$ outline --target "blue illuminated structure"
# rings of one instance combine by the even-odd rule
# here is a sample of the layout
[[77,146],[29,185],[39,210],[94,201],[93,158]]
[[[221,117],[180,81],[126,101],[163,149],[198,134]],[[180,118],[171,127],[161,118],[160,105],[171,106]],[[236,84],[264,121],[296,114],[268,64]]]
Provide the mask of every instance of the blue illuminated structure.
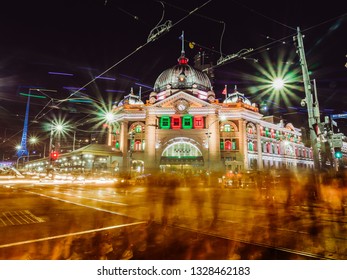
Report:
[[24,126],[22,135],[21,144],[19,149],[17,152],[17,154],[18,158],[26,156],[28,156],[27,143],[28,122],[29,115],[30,99],[30,90],[29,93],[27,101],[25,118],[24,122]]

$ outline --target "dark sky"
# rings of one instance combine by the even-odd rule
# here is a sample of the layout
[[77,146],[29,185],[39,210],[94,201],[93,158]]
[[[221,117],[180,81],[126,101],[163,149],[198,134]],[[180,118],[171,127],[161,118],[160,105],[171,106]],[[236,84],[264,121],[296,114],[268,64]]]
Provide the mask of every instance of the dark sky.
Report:
[[[212,53],[215,60],[223,56],[235,53],[243,49],[254,48],[254,52],[249,54],[248,59],[236,60],[215,68],[215,79],[214,88],[218,98],[222,98],[221,92],[226,83],[230,89],[237,85],[239,91],[258,102],[260,91],[254,90],[260,83],[255,77],[262,76],[258,68],[277,69],[277,64],[288,65],[288,72],[300,68],[292,37],[296,34],[296,28],[300,27],[305,36],[304,41],[307,60],[312,79],[316,79],[319,99],[323,115],[334,113],[346,113],[347,71],[345,67],[347,50],[347,5],[342,0],[333,0],[320,3],[316,1],[206,1],[202,0],[186,1],[140,1],[92,0],[74,1],[6,1],[0,5],[0,113],[1,121],[0,135],[13,134],[22,128],[26,98],[18,93],[28,93],[29,88],[42,88],[57,91],[45,93],[57,100],[67,97],[72,92],[70,88],[80,88],[107,69],[113,68],[103,75],[117,80],[97,80],[86,87],[82,92],[94,97],[100,94],[106,99],[107,92],[112,92],[112,100],[119,100],[133,87],[136,93],[141,83],[144,97],[148,94],[156,79],[162,71],[176,64],[181,51],[179,36],[184,29],[186,42],[195,42],[194,49],[185,46],[186,54],[193,66],[193,56],[200,50]],[[161,24],[170,19],[174,25],[169,31],[154,42],[146,44],[147,38],[153,28],[157,25],[162,18]],[[48,99],[33,99],[31,106],[31,119],[44,107]],[[60,113],[76,113],[76,104],[65,102]],[[290,112],[289,105],[278,99],[272,109]],[[300,107],[298,100],[304,97],[304,92],[296,91],[297,99],[290,102],[291,107]],[[72,75],[66,76],[49,74],[58,71]],[[188,16],[189,12],[202,5],[195,13]]]

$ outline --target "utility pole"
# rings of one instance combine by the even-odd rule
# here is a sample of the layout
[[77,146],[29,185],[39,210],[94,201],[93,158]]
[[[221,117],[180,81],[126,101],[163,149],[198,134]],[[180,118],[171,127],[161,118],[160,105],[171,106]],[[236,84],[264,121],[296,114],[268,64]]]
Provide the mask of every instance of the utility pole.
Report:
[[297,27],[297,36],[294,36],[294,41],[297,41],[297,53],[299,54],[301,69],[302,67],[302,73],[304,85],[305,93],[305,99],[302,100],[302,105],[306,104],[308,113],[308,122],[310,134],[311,145],[313,149],[314,168],[319,170],[320,166],[319,155],[320,143],[317,137],[316,133],[314,129],[314,125],[320,125],[320,114],[319,109],[318,100],[314,100],[312,94],[312,90],[305,54],[303,42],[303,37],[299,27]]

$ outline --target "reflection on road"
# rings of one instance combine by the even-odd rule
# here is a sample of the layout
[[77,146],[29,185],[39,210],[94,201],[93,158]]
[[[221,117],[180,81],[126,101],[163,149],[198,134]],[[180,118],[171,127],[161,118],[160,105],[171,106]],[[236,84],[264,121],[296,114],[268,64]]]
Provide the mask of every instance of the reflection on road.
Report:
[[[241,184],[236,188],[214,182],[210,186],[201,181],[180,175],[165,175],[150,176],[140,183],[122,186],[109,180],[98,184],[94,182],[40,182],[32,180],[2,181],[0,191],[2,202],[0,217],[0,259],[308,259],[312,258],[331,259],[347,259],[347,246],[346,239],[347,221],[345,210],[347,196],[345,174],[334,176],[327,174],[297,173],[286,170],[279,174],[259,173],[254,174],[253,183],[246,187]],[[30,217],[34,222],[27,222]]]

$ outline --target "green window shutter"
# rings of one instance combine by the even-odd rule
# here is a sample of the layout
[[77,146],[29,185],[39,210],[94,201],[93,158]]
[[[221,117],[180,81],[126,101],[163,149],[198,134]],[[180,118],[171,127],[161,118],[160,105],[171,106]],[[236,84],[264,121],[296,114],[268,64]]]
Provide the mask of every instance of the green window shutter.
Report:
[[170,129],[170,117],[166,116],[164,116],[160,118],[160,128],[163,129]]
[[183,129],[192,129],[193,127],[193,120],[192,116],[188,116],[187,114],[187,116],[183,116],[183,121],[182,125]]

